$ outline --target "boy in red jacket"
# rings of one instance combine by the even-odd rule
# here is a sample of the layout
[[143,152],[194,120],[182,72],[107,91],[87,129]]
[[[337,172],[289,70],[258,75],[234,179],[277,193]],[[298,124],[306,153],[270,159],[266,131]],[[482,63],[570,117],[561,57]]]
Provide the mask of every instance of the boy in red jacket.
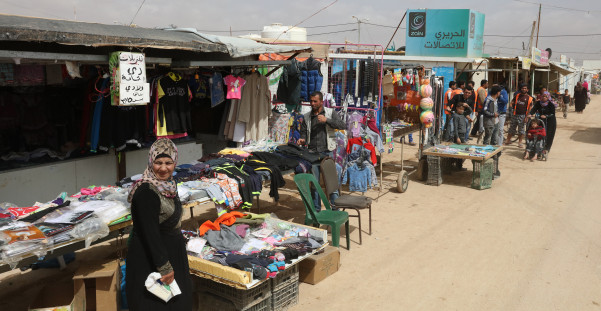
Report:
[[544,144],[544,139],[546,136],[546,132],[544,127],[540,126],[540,120],[533,120],[530,125],[530,127],[527,132],[527,137],[526,150],[525,154],[524,159],[528,159],[533,152],[533,156],[531,159],[531,161],[538,159],[538,155],[543,152]]

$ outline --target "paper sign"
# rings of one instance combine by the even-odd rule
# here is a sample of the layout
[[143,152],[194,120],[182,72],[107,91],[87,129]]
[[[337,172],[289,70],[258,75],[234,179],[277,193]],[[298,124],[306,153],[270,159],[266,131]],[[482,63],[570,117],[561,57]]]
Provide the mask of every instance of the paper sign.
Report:
[[145,55],[141,53],[121,52],[119,55],[119,66],[120,72],[121,84],[128,83],[138,84],[141,83],[146,83],[146,74],[145,59]]
[[119,104],[122,105],[138,105],[147,103],[150,101],[149,94],[149,83],[131,84],[127,83],[120,83]]

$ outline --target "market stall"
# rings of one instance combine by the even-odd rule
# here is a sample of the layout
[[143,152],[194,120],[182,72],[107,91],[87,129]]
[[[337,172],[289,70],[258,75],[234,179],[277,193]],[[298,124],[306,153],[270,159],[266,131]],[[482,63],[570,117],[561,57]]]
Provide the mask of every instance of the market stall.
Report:
[[473,165],[472,180],[471,187],[480,190],[491,188],[493,179],[500,176],[499,165],[498,166],[499,159],[503,146],[462,145],[454,144],[444,144],[440,145],[436,145],[424,150],[423,154],[427,156],[428,166],[428,176],[427,183],[431,185],[435,185],[439,186],[442,182],[442,174],[450,170],[452,163],[465,160],[471,160]]

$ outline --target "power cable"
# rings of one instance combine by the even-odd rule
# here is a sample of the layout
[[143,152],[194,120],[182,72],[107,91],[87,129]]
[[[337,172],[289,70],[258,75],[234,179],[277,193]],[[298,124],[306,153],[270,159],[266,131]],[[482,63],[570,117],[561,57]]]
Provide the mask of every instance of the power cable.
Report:
[[144,4],[146,0],[143,0],[136,12],[131,21],[129,25],[130,26],[132,25],[134,20],[138,14],[140,10]]
[[526,3],[530,4],[541,5],[545,7],[557,9],[565,10],[582,12],[589,13],[601,13],[601,10],[593,10],[577,9],[547,4],[521,0],[515,0],[513,1],[519,2]]
[[338,31],[330,32],[314,34],[309,34],[306,36],[315,36],[320,35],[331,34],[347,32],[355,31],[358,29],[356,28],[352,29]]
[[337,2],[339,0],[336,0],[324,7],[319,10],[311,15],[300,22],[289,28],[285,31],[281,32],[278,36],[272,43],[275,43],[279,38],[283,34],[293,28],[301,24],[312,17],[316,15],[324,10],[328,8]]
[[[541,38],[546,37],[578,37],[597,36],[601,36],[601,32],[596,34],[575,34],[555,35],[542,35],[538,36]],[[506,35],[488,34],[484,34],[484,36],[493,37],[513,37],[511,38],[525,37],[529,38],[531,36],[511,35]]]

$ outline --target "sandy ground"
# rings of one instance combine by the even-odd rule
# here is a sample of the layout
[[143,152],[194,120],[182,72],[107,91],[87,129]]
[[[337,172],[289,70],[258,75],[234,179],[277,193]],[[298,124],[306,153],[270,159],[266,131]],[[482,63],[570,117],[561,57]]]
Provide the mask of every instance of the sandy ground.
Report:
[[[393,191],[397,173],[387,174],[382,192],[370,191],[366,195],[378,199],[373,206],[373,235],[363,234],[363,245],[358,245],[357,219],[351,219],[351,250],[340,247],[342,265],[339,271],[317,285],[301,284],[299,304],[293,310],[601,310],[601,210],[597,195],[601,190],[601,96],[596,96],[581,116],[571,112],[567,119],[558,118],[558,130],[548,162],[521,161],[522,152],[515,145],[507,147],[500,161],[501,178],[494,181],[491,189],[479,191],[470,188],[471,170],[445,175],[442,186],[428,186],[412,177],[406,194]],[[0,275],[0,310],[25,310],[28,303],[41,289],[41,284],[51,284],[59,280],[69,280],[76,268],[87,260],[109,256],[117,250],[115,244],[105,243],[89,250],[77,252],[78,260],[62,270],[13,271]],[[275,212],[280,218],[302,223],[305,211],[290,179],[278,205],[273,204],[265,191],[261,203],[261,212]],[[184,227],[193,228],[206,219],[215,219],[214,209],[207,205],[195,209],[195,218],[184,221]],[[406,164],[415,165],[416,147],[407,147],[405,151]],[[400,158],[400,146],[397,142],[394,154],[384,156],[384,162],[397,163]],[[385,167],[386,171],[399,171],[397,167]],[[367,217],[364,213],[363,224],[367,228]]]

